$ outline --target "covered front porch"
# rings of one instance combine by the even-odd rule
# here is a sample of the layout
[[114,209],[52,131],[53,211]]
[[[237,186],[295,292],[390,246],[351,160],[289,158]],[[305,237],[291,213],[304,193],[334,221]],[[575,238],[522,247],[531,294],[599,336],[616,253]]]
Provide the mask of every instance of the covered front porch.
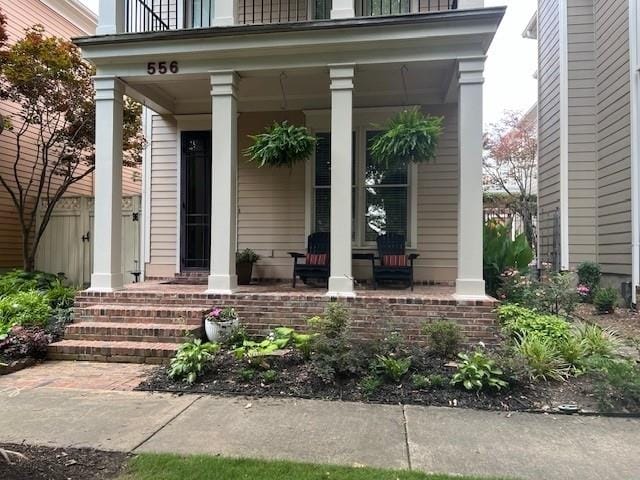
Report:
[[[96,240],[91,286],[87,295],[118,294],[124,287],[120,258],[119,203],[121,104],[124,93],[139,99],[149,108],[147,134],[151,141],[145,161],[143,214],[145,277],[164,279],[207,268],[207,284],[186,286],[149,283],[123,289],[133,295],[147,288],[184,288],[209,300],[218,296],[279,294],[276,280],[290,279],[293,262],[286,252],[305,252],[307,235],[323,230],[330,233],[330,270],[327,290],[302,288],[285,293],[289,297],[362,297],[364,304],[372,294],[358,286],[369,282],[369,263],[354,259],[354,253],[376,253],[375,235],[386,231],[405,235],[407,251],[419,255],[415,267],[417,284],[446,284],[446,302],[485,301],[482,273],[482,91],[484,56],[502,13],[485,10],[464,13],[465,21],[450,12],[326,23],[302,22],[294,28],[274,25],[220,27],[198,31],[108,36],[78,41],[87,57],[97,64]],[[370,183],[367,150],[370,134],[396,112],[417,105],[427,114],[444,117],[445,129],[436,161],[426,165],[409,165],[395,184]],[[248,164],[242,154],[249,138],[277,119],[306,125],[326,147],[303,165],[290,169],[260,169]],[[237,285],[235,253],[250,247],[263,257],[255,268],[256,285],[250,293]],[[437,300],[426,286],[413,293],[395,291],[393,298]],[[372,199],[375,195],[388,201],[382,222],[372,218]],[[191,213],[185,205],[196,194],[205,199],[203,211]],[[201,230],[188,228],[189,214],[200,215]],[[176,66],[167,74],[157,74],[159,61]],[[184,164],[187,156],[196,167],[190,175]],[[196,154],[189,157],[189,149],[199,142]],[[201,259],[189,253],[199,249]],[[378,290],[376,299],[387,294]]]

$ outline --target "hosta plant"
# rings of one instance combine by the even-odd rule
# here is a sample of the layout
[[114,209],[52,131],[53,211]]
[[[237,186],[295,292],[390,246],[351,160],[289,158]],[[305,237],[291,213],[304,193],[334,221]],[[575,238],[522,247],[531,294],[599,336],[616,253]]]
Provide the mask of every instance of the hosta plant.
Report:
[[387,356],[377,355],[376,360],[375,367],[377,371],[390,380],[398,384],[408,372],[411,365],[411,358],[395,358],[391,356]]
[[468,390],[479,390],[489,388],[500,390],[507,387],[508,383],[503,378],[503,371],[497,367],[495,361],[488,357],[482,350],[477,350],[471,354],[463,353],[458,354],[460,361],[458,365],[457,370],[451,380],[452,385],[462,384],[463,387]]
[[185,380],[186,382],[191,384],[195,382],[198,376],[202,374],[206,366],[212,362],[220,348],[217,343],[204,343],[199,339],[195,339],[182,344],[179,348],[175,356],[171,361],[168,374],[173,379]]
[[373,161],[388,168],[396,163],[421,162],[427,162],[435,159],[437,144],[442,132],[442,118],[425,115],[416,108],[400,111],[385,125],[383,131],[373,138],[369,146],[369,150]]
[[290,167],[299,162],[305,160],[311,156],[316,140],[310,133],[306,127],[290,125],[286,120],[280,123],[274,122],[264,133],[249,137],[254,141],[244,152],[249,159],[260,167],[279,167],[283,166]]

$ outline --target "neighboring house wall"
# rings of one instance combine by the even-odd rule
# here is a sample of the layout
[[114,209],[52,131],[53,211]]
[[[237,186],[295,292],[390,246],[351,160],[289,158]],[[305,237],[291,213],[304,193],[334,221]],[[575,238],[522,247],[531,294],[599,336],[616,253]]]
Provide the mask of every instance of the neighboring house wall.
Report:
[[[629,12],[627,0],[567,0],[567,33],[568,161],[569,266],[573,268],[582,261],[598,261],[605,275],[628,279],[631,274],[631,210]],[[539,90],[540,112],[539,138],[540,208],[546,212],[560,206],[560,132],[561,124],[560,101],[560,44],[559,37],[561,17],[557,1],[539,0]],[[543,215],[540,228],[541,246],[550,245],[550,231],[547,219]]]
[[630,85],[629,62],[629,16],[627,0],[596,0],[595,12],[597,53],[598,149],[599,162],[598,167],[598,215],[599,219],[598,236],[599,251],[598,260],[602,265],[604,273],[629,277],[631,273],[631,194],[630,171]]
[[596,86],[594,20],[592,0],[567,0],[568,72],[568,159],[569,267],[574,268],[582,261],[596,261],[597,256],[596,227],[596,183],[597,167],[596,116]]
[[544,261],[550,261],[553,249],[554,223],[553,212],[560,204],[560,40],[558,7],[557,0],[540,0],[538,12],[538,46],[539,50],[538,73],[538,159],[539,245],[540,258]]
[[[72,8],[70,0],[0,0],[0,8],[7,17],[7,29],[10,43],[22,37],[25,29],[36,24],[44,25],[46,33],[68,39],[93,33],[95,29],[95,21],[85,19],[77,25],[63,15]],[[0,186],[0,269],[22,266],[21,234],[16,211],[8,192]],[[13,178],[13,166],[16,151],[15,138],[6,132],[0,135],[0,173],[11,182]],[[21,178],[28,178],[36,152],[37,138],[33,130],[26,134],[22,152],[24,158],[19,164],[18,171]],[[139,169],[125,168],[123,174],[123,195],[139,194],[141,189]],[[68,192],[68,196],[93,196],[93,175],[89,175],[82,181],[71,187]],[[19,111],[17,107],[7,102],[0,102],[0,112],[9,117]]]
[[[305,117],[302,111],[281,112],[244,112],[239,115],[238,134],[239,169],[238,174],[238,249],[252,248],[262,257],[254,270],[254,275],[263,278],[289,279],[292,272],[292,261],[288,251],[305,251],[305,164],[300,164],[291,169],[281,168],[259,168],[248,163],[242,152],[249,144],[248,135],[258,133],[274,121],[287,120],[295,124],[304,124]],[[445,118],[443,135],[439,143],[438,155],[435,162],[420,164],[417,169],[417,247],[413,250],[420,255],[415,264],[415,276],[417,281],[452,282],[456,279],[457,263],[458,147],[457,130],[457,104],[422,107],[425,112]],[[150,261],[145,270],[147,277],[172,277],[178,269],[178,163],[178,124],[176,120],[155,115],[153,119],[151,178]],[[354,275],[358,278],[370,277],[370,265],[364,262],[354,262]],[[183,122],[189,124],[188,115]]]

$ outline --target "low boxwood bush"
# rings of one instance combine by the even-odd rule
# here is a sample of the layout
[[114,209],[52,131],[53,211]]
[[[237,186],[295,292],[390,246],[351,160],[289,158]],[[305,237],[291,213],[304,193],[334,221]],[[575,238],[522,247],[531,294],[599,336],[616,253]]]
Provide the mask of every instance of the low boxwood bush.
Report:
[[445,358],[452,356],[457,352],[462,341],[462,333],[460,327],[453,321],[442,319],[432,323],[428,323],[423,326],[422,333],[428,337],[428,344],[431,350],[436,354]]
[[601,314],[612,313],[615,311],[615,308],[618,301],[618,291],[614,288],[604,288],[597,291],[594,297],[593,301],[596,308],[597,312]]
[[498,309],[498,317],[504,329],[511,337],[515,338],[525,336],[536,336],[548,338],[554,341],[566,340],[569,336],[571,331],[571,324],[566,320],[560,316],[545,314],[541,314],[534,310],[517,305],[509,304],[503,304]]
[[52,311],[47,300],[46,296],[36,291],[33,290],[6,295],[0,299],[0,335],[5,335],[14,326],[18,325],[27,327],[32,326],[38,326],[42,327],[46,326],[50,318]]

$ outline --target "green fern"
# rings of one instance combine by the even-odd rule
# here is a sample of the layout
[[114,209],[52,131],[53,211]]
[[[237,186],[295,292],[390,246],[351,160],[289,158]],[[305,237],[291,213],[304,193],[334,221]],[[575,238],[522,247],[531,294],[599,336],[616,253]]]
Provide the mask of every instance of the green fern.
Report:
[[306,127],[289,125],[286,120],[280,123],[276,122],[263,133],[253,136],[249,136],[254,142],[251,146],[245,149],[244,153],[249,159],[260,167],[279,167],[284,166],[291,167],[295,164],[308,158],[312,155],[316,140],[309,132]]
[[443,117],[424,116],[416,107],[397,113],[386,125],[383,132],[373,138],[368,149],[374,162],[389,168],[392,164],[412,162],[426,162],[431,161],[435,158],[438,141],[442,131]]

